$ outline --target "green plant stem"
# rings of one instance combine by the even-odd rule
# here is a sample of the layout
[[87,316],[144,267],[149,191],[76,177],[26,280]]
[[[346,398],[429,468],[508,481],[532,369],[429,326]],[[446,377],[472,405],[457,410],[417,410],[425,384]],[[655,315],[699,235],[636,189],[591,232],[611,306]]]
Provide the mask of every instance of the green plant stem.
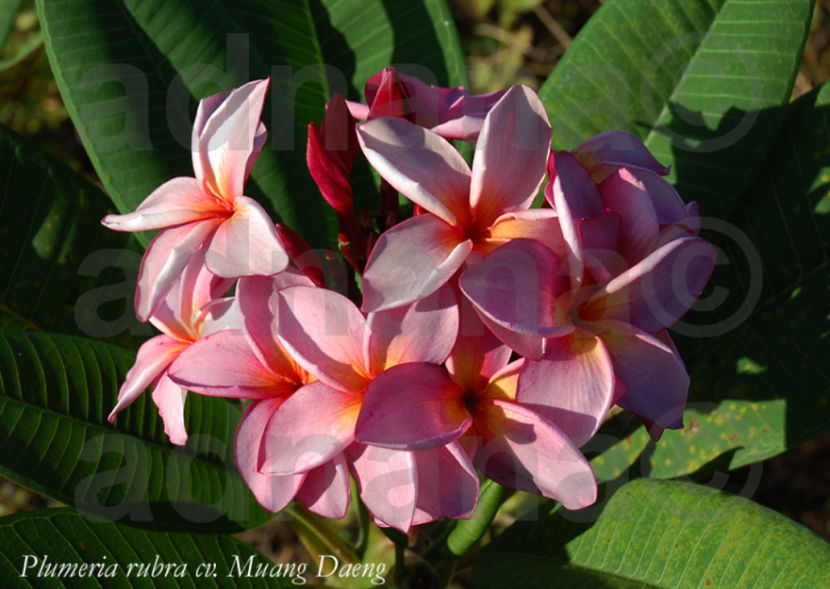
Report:
[[301,505],[294,503],[284,510],[292,516],[292,524],[296,532],[309,550],[318,554],[327,554],[335,556],[343,563],[356,563],[360,561],[359,555],[354,546],[343,538],[329,521],[314,514]]
[[445,545],[451,555],[462,556],[486,533],[505,497],[505,488],[489,479],[482,484],[477,509],[471,518],[467,520],[460,520],[449,534]]

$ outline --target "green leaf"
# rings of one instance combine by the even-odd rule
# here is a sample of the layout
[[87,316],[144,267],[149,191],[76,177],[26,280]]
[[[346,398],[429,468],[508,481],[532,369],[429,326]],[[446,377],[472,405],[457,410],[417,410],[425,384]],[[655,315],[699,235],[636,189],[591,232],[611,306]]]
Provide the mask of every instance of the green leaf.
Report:
[[479,553],[474,570],[475,587],[519,587],[526,589],[556,586],[614,588],[718,588],[741,589],[761,586],[771,589],[807,589],[830,586],[830,545],[808,530],[783,516],[743,498],[694,484],[640,479],[621,487],[603,509],[596,521],[586,521],[581,512],[554,511],[542,514],[537,521],[519,521]]
[[615,0],[607,1],[583,29],[539,92],[551,115],[555,146],[572,148],[591,135],[615,128],[628,129],[641,137],[662,163],[673,166],[670,178],[685,201],[699,200],[703,215],[724,216],[744,192],[777,133],[783,113],[779,106],[788,101],[812,14],[813,0],[746,2],[742,0]]
[[233,459],[234,430],[242,414],[237,406],[223,400],[189,394],[185,411],[189,442],[182,448],[169,443],[154,405],[146,393],[117,417],[113,426],[105,421],[116,401],[118,389],[135,358],[133,353],[111,345],[84,338],[31,332],[0,332],[0,474],[35,491],[72,505],[84,512],[140,526],[187,530],[235,531],[264,522],[269,515],[258,506],[236,470]]
[[99,220],[107,213],[108,199],[97,187],[8,128],[0,126],[0,213],[4,220],[0,233],[0,307],[6,310],[1,321],[7,327],[11,324],[47,330],[101,337],[110,337],[124,334],[121,339],[130,343],[127,330],[136,335],[147,335],[152,331],[135,320],[132,301],[140,256],[138,243],[128,235],[102,230]]
[[[245,192],[261,201],[270,212],[301,233],[312,245],[322,245],[328,237],[323,202],[305,166],[305,142],[307,122],[320,121],[331,90],[355,96],[373,67],[402,59],[421,62],[443,84],[463,82],[463,61],[444,0],[417,3],[398,1],[366,3],[280,0],[209,0],[195,4],[181,0],[134,0],[112,3],[101,0],[40,0],[38,6],[49,56],[65,104],[95,167],[119,211],[133,210],[155,187],[175,176],[192,176],[189,130],[197,99],[256,78],[272,77],[270,97],[263,116],[271,138],[255,165]],[[420,39],[418,47],[406,41]]]
[[632,434],[606,427],[606,438],[594,444],[595,451],[610,447],[592,461],[599,477],[606,480],[619,476],[639,456],[638,470],[653,477],[675,477],[703,469],[700,474],[735,468],[770,457],[830,431],[830,388],[826,360],[830,355],[830,154],[830,85],[826,84],[793,103],[776,144],[730,222],[708,219],[708,236],[723,249],[723,264],[717,268],[713,280],[712,300],[729,295],[714,312],[688,314],[674,329],[691,376],[690,402],[683,431],[666,431],[659,444],[651,444],[643,429]]
[[[298,575],[302,563],[285,564],[279,570],[270,560],[247,544],[226,535],[212,534],[167,533],[139,529],[110,522],[85,519],[71,509],[61,508],[22,513],[0,519],[0,578],[15,582],[14,587],[245,587],[292,587],[292,577],[311,576],[305,569]],[[269,569],[275,574],[266,580]],[[263,571],[265,575],[256,575],[257,570]]]
[[14,29],[16,19],[24,0],[0,0],[0,50],[4,47],[9,37]]

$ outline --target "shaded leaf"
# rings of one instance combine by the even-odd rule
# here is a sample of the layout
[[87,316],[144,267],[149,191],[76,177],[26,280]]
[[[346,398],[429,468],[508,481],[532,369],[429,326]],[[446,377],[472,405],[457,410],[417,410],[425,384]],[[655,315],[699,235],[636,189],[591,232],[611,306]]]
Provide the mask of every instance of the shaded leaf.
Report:
[[270,516],[258,506],[236,470],[233,460],[233,435],[241,413],[238,407],[224,400],[188,395],[185,420],[190,437],[187,446],[175,447],[168,441],[153,403],[146,394],[117,417],[114,426],[105,420],[116,400],[118,389],[135,358],[132,353],[111,345],[83,338],[32,332],[0,332],[0,474],[35,491],[74,506],[82,511],[140,526],[188,530],[234,531],[261,523]]
[[640,479],[621,487],[608,502],[596,521],[588,521],[582,512],[553,511],[541,514],[538,521],[518,521],[479,553],[474,571],[476,587],[519,587],[526,589],[551,586],[616,588],[671,588],[726,587],[734,589],[762,586],[772,589],[807,589],[830,585],[830,545],[808,530],[783,516],[743,498],[694,484]]
[[0,126],[0,212],[4,220],[0,230],[0,306],[8,309],[7,317],[16,316],[29,328],[37,326],[45,330],[105,337],[117,336],[128,330],[137,335],[150,333],[150,329],[139,325],[134,316],[132,301],[140,256],[137,242],[128,235],[101,230],[100,220],[108,208],[107,198],[97,187],[8,128]]
[[[292,587],[287,567],[280,570],[280,574],[263,581],[273,563],[247,544],[228,536],[217,534],[166,533],[139,529],[110,522],[84,519],[72,509],[51,509],[18,514],[0,519],[0,576],[8,581],[13,579],[16,587],[195,587],[227,587],[231,576],[233,587]],[[264,570],[266,575],[256,576],[256,570]],[[80,568],[85,564],[93,567]]]
[[570,149],[593,134],[616,128],[627,129],[640,136],[663,164],[673,166],[670,178],[685,200],[699,200],[704,215],[721,216],[729,212],[749,183],[775,137],[784,112],[778,107],[789,99],[812,14],[813,0],[745,2],[740,0],[613,0],[606,2],[582,30],[540,92],[552,119],[555,146]]

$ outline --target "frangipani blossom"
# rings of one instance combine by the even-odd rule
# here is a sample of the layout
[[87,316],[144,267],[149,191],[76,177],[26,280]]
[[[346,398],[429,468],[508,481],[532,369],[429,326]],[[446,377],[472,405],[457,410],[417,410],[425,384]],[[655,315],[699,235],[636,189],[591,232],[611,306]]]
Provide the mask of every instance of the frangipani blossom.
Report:
[[136,312],[139,319],[146,320],[158,306],[192,256],[204,248],[204,261],[213,274],[228,278],[250,275],[271,275],[284,269],[289,262],[273,223],[259,203],[243,194],[244,184],[266,140],[266,130],[260,119],[269,80],[258,80],[226,93],[216,94],[200,101],[192,133],[193,166],[195,177],[177,177],[163,184],[147,197],[132,214],[106,216],[102,222],[111,229],[129,232],[162,229],[149,246],[142,261],[136,295]]
[[379,118],[359,126],[358,133],[362,149],[369,161],[387,182],[426,211],[391,228],[380,236],[370,256],[363,279],[364,311],[378,311],[408,304],[432,293],[448,281],[462,266],[474,251],[483,256],[515,236],[560,240],[555,212],[548,210],[528,210],[544,178],[550,143],[551,131],[543,105],[533,91],[521,85],[508,91],[486,116],[471,169],[451,144],[436,134],[402,119]]
[[[263,455],[259,471],[264,474],[287,475],[308,470],[341,456],[346,457],[360,489],[361,497],[378,523],[406,530],[412,525],[440,517],[468,517],[477,501],[478,478],[462,449],[454,446],[424,453],[404,452],[374,447],[355,442],[354,430],[365,392],[374,376],[395,365],[408,362],[442,362],[450,352],[458,330],[456,296],[444,289],[412,306],[363,316],[354,304],[338,293],[318,288],[296,287],[280,291],[278,316],[280,341],[301,366],[319,380],[297,390],[272,414],[263,441]],[[424,477],[439,470],[447,480],[455,481],[456,494],[441,494]]]
[[[509,363],[509,349],[499,343],[482,327],[480,336],[460,338],[445,367],[431,363],[417,362],[395,366],[378,375],[369,386],[356,430],[359,441],[394,449],[429,449],[459,442],[475,456],[475,463],[485,475],[506,486],[539,494],[558,500],[568,509],[579,509],[596,501],[596,483],[590,465],[574,444],[558,426],[517,399],[517,384],[524,360]],[[562,389],[559,394],[566,397],[572,392]]]
[[405,118],[419,126],[424,127],[447,139],[476,140],[481,130],[485,116],[497,101],[504,95],[504,90],[481,95],[470,95],[463,87],[447,88],[428,85],[417,77],[399,73],[395,68],[388,67],[371,77],[365,86],[366,105],[352,101],[347,102],[351,114],[356,119],[365,121],[380,117],[396,117]]
[[234,326],[239,317],[230,299],[219,299],[231,285],[231,281],[217,277],[207,270],[204,265],[203,255],[197,251],[149,321],[163,333],[148,340],[139,348],[135,364],[128,372],[119,392],[117,403],[107,419],[112,423],[117,413],[133,403],[148,386],[152,386],[152,396],[164,424],[165,432],[173,444],[184,445],[187,440],[184,418],[184,406],[186,390],[170,379],[169,368],[176,358],[196,341],[211,334]]
[[274,414],[293,393],[316,380],[288,355],[277,339],[276,306],[277,294],[281,288],[300,285],[311,286],[311,281],[296,271],[286,271],[274,277],[250,277],[240,279],[237,288],[237,303],[244,319],[238,329],[219,332],[198,342],[186,350],[170,368],[171,379],[196,393],[213,396],[248,399],[252,401],[240,422],[236,432],[235,453],[238,469],[259,503],[272,512],[279,511],[295,498],[320,515],[331,518],[339,518],[345,515],[350,499],[348,470],[344,458],[338,457],[307,471],[284,476],[260,474],[259,466],[263,453],[263,437],[268,424]]
[[[659,247],[636,265],[602,285],[575,285],[568,278],[569,264],[536,240],[517,239],[497,250],[478,265],[462,275],[458,283],[476,307],[485,323],[492,326],[501,339],[530,359],[521,375],[518,400],[553,410],[545,415],[576,413],[594,418],[572,420],[565,430],[581,445],[594,434],[613,400],[662,427],[680,427],[689,381],[682,361],[664,330],[690,308],[708,279],[716,258],[716,249],[700,238],[686,234]],[[517,287],[508,294],[504,291],[505,276],[511,276],[509,283]],[[555,394],[559,390],[571,391],[570,395]]]

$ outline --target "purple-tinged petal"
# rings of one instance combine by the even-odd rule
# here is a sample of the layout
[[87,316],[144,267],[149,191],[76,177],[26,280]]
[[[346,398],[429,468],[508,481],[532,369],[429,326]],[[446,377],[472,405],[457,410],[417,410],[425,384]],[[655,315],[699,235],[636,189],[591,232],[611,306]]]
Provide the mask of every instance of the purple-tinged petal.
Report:
[[520,376],[517,397],[518,402],[533,409],[549,421],[555,424],[579,447],[585,444],[596,432],[611,407],[615,383],[614,372],[610,356],[601,341],[596,337],[584,332],[578,332],[570,336],[546,340],[545,356],[539,362],[526,362]]
[[174,445],[186,445],[188,437],[184,420],[184,409],[186,390],[170,379],[165,372],[157,382],[152,392],[152,397],[164,425],[165,433]]
[[712,273],[718,252],[711,244],[697,237],[682,237],[673,240],[653,252],[629,270],[616,277],[606,284],[581,307],[578,313],[587,320],[610,319],[631,323],[648,332],[653,333],[673,324],[694,304]]
[[319,466],[330,460],[343,451],[354,439],[354,429],[361,403],[361,395],[337,391],[320,382],[314,382],[299,389],[287,398],[270,420],[264,437],[262,462],[259,469],[260,473],[282,475],[303,472]]
[[589,463],[572,442],[560,429],[530,409],[511,402],[494,400],[489,421],[497,421],[498,430],[491,433],[476,454],[475,462],[486,476],[505,486],[538,494],[557,500],[567,509],[579,509],[595,503],[597,492],[596,481]]
[[281,290],[278,311],[279,339],[291,356],[307,371],[330,386],[342,391],[363,392],[368,384],[368,376],[362,346],[366,325],[365,318],[350,300],[336,292],[314,287],[295,286]]
[[147,321],[159,306],[180,277],[183,270],[213,234],[219,221],[212,220],[198,221],[184,225],[163,230],[151,241],[142,259],[139,273],[135,299],[136,314],[140,321]]
[[584,266],[584,258],[583,249],[578,236],[578,224],[581,219],[599,216],[605,211],[600,194],[585,168],[567,152],[557,152],[552,154],[549,163],[551,179],[545,191],[546,198],[558,214],[563,237],[569,247],[568,258],[569,275],[574,286],[581,285]]
[[469,202],[477,217],[491,222],[506,211],[528,209],[544,180],[551,138],[551,130],[544,107],[535,92],[526,86],[514,86],[501,98],[487,115],[477,143],[472,168]]
[[234,198],[242,195],[245,181],[265,141],[265,130],[260,118],[270,80],[265,79],[250,82],[221,96],[221,101],[213,99],[205,104],[205,113],[197,113],[193,136],[193,161],[196,177],[203,182],[203,186],[218,198],[230,203]]
[[455,229],[439,218],[430,214],[423,214],[403,221],[382,234],[370,254],[363,277],[363,311],[374,312],[406,305],[430,295],[448,281],[461,267],[472,249],[472,242],[458,235]]
[[599,334],[611,357],[615,373],[625,384],[627,392],[617,403],[622,407],[646,418],[663,428],[680,428],[689,385],[689,377],[679,355],[674,347],[654,336],[624,323],[613,321],[603,321],[595,327],[603,330]]
[[411,525],[417,525],[440,518],[465,519],[471,516],[476,507],[479,491],[479,478],[469,458],[456,441],[430,450],[413,452],[418,476],[417,509]]
[[254,402],[243,416],[237,429],[235,443],[235,453],[238,470],[260,505],[272,512],[279,512],[292,500],[306,477],[306,473],[294,475],[278,476],[261,474],[258,470],[264,433],[271,418],[282,402],[283,398],[274,398]]
[[368,329],[364,343],[366,356],[369,360],[370,373],[377,374],[390,367],[407,362],[421,362],[442,364],[449,354],[457,337],[459,322],[458,298],[452,285],[444,285],[432,294],[410,305],[387,310],[370,313],[367,318]]
[[425,209],[452,225],[465,221],[468,216],[470,170],[464,159],[450,143],[428,130],[401,119],[382,117],[358,126],[358,136],[362,150],[370,163],[391,186]]
[[561,287],[558,258],[546,247],[537,241],[526,239],[515,239],[486,257],[482,262],[462,274],[459,280],[460,288],[473,303],[485,324],[493,330],[495,335],[520,354],[532,358],[540,357],[542,349],[542,337],[554,337],[572,332],[573,328],[564,318],[556,316],[557,295]]
[[221,331],[193,343],[170,365],[169,374],[172,379],[189,390],[205,395],[238,398],[262,399],[267,397],[290,394],[300,385],[275,375],[257,359],[241,331]]
[[640,183],[650,199],[658,221],[659,225],[676,224],[685,225],[690,227],[697,216],[696,212],[690,210],[670,183],[659,175],[649,170],[633,168],[628,170],[629,174]]
[[323,517],[331,519],[340,519],[346,515],[350,499],[350,480],[348,468],[344,455],[340,453],[331,460],[320,466],[309,471],[297,494],[297,499],[311,511]]
[[138,207],[134,212],[120,215],[109,214],[103,218],[102,223],[111,230],[133,232],[172,227],[199,220],[219,216],[224,212],[225,208],[213,198],[204,193],[196,179],[187,177],[177,177],[166,182],[153,191]]
[[572,151],[573,156],[577,158],[587,169],[603,164],[613,164],[621,166],[635,166],[647,169],[662,175],[668,174],[669,168],[662,165],[657,161],[641,140],[630,132],[619,130],[614,130],[599,134],[585,141]]
[[501,90],[481,95],[468,95],[463,91],[454,101],[448,94],[447,99],[452,101],[446,114],[443,118],[445,121],[432,127],[432,131],[448,139],[459,139],[469,141],[475,141],[480,133],[486,116],[496,102],[504,95],[505,91]]
[[290,261],[279,238],[274,224],[261,206],[254,200],[244,196],[240,196],[235,199],[234,214],[219,225],[205,255],[206,266],[216,275],[228,278],[253,275],[273,275],[285,269]]
[[173,339],[166,335],[158,335],[144,342],[138,351],[135,363],[127,373],[124,382],[120,388],[116,405],[108,416],[108,421],[113,422],[116,414],[134,402],[144,390],[162,376],[170,365],[189,344]]
[[411,363],[393,367],[375,377],[368,387],[356,426],[355,434],[357,441],[393,449],[422,450],[441,446],[463,434],[471,424],[471,417],[464,405],[464,390],[451,380],[443,367],[434,364]]
[[412,524],[417,497],[418,481],[417,470],[413,453],[354,443],[349,449],[348,456],[352,471],[359,487],[361,499],[379,524],[393,527],[406,533]]
[[621,252],[630,262],[635,263],[644,258],[659,232],[659,224],[652,200],[643,183],[628,170],[622,167],[607,178],[599,187],[607,208],[619,215],[621,221],[620,226]]

